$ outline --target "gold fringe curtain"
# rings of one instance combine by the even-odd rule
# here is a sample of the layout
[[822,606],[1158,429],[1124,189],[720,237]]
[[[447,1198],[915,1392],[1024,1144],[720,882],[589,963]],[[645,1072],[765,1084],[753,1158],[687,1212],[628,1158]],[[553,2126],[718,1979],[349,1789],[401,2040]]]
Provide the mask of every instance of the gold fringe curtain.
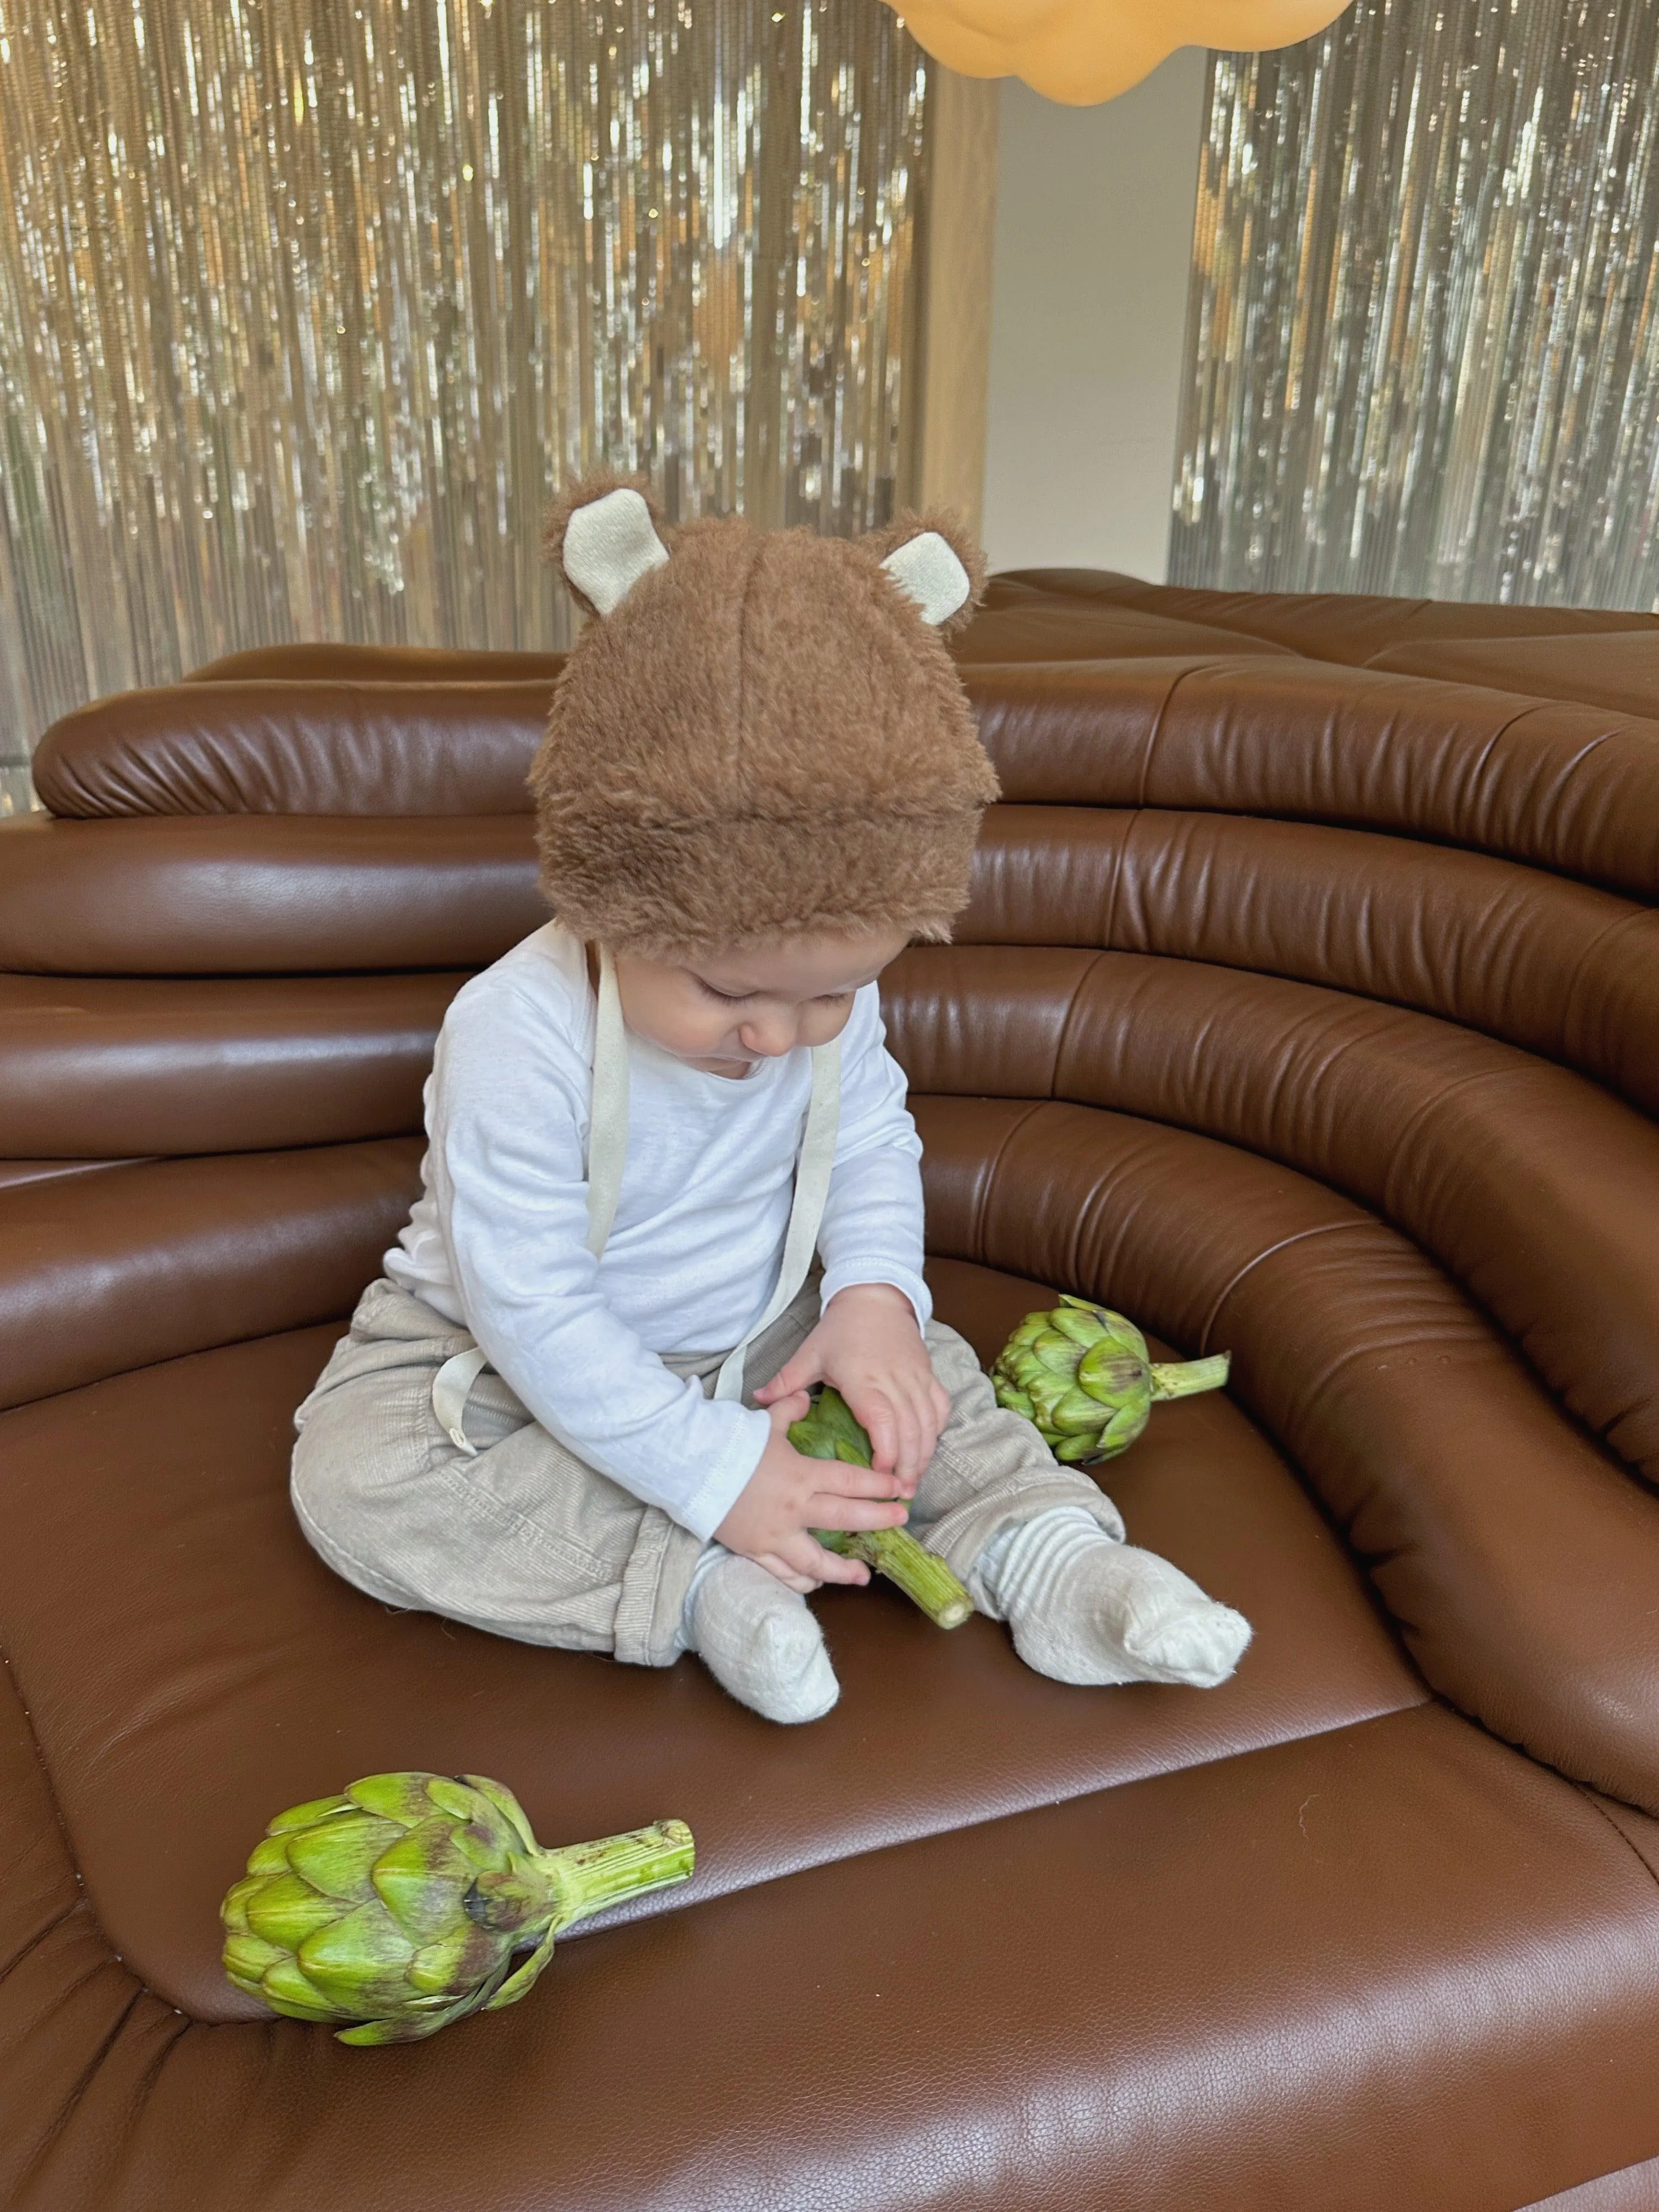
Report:
[[1362,0],[1324,36],[1281,53],[1212,58],[1188,330],[1189,370],[1171,539],[1171,580],[1230,587],[1373,591],[1469,599],[1653,608],[1659,594],[1659,5],[1640,0]]
[[566,641],[567,610],[536,557],[540,515],[556,482],[597,459],[651,472],[672,517],[731,510],[844,532],[880,521],[909,495],[918,384],[915,247],[929,66],[888,9],[860,0],[0,0],[0,752],[15,763],[47,722],[87,696],[169,678],[229,649],[296,638],[551,648]]

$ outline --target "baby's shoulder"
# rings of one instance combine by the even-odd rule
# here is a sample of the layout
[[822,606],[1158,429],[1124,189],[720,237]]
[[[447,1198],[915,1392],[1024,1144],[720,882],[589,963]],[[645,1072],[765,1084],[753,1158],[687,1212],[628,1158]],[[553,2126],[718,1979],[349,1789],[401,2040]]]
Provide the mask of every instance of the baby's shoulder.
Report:
[[591,1055],[592,1000],[584,945],[556,923],[548,923],[465,984],[451,1003],[443,1024],[443,1038],[451,1047],[488,1042],[493,1053],[524,1052],[585,1062]]

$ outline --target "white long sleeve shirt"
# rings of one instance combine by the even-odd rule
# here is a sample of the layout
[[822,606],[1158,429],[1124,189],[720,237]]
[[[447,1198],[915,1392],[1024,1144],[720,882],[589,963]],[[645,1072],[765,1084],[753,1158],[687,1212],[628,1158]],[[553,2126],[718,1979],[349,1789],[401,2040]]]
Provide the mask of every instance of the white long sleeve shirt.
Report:
[[[425,1095],[427,1136],[422,1194],[385,1264],[387,1276],[470,1333],[538,1421],[578,1456],[705,1539],[713,1534],[756,1468],[770,1434],[764,1413],[705,1397],[701,1384],[674,1376],[659,1354],[728,1350],[758,1319],[777,1281],[811,1086],[811,1052],[801,1047],[736,1080],[697,1070],[630,1032],[627,1154],[615,1222],[602,1259],[588,1252],[586,1162],[597,1015],[583,945],[550,923],[462,988],[443,1022]],[[922,1275],[921,1157],[902,1072],[887,1052],[876,985],[858,992],[842,1041],[839,1136],[819,1241],[824,1303],[848,1285],[881,1281],[905,1291],[924,1326],[932,1309]]]

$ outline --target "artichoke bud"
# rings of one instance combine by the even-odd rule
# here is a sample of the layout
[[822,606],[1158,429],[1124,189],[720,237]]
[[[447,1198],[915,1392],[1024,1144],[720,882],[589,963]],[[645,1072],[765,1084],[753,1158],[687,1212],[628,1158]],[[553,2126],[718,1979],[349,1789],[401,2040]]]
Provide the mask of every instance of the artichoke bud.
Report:
[[[966,1589],[941,1558],[929,1551],[902,1527],[859,1533],[814,1530],[817,1541],[842,1555],[859,1558],[876,1573],[891,1581],[940,1627],[952,1630],[971,1616],[974,1603]],[[788,1441],[803,1455],[866,1468],[872,1466],[873,1455],[870,1436],[838,1391],[826,1383],[814,1395],[806,1415],[789,1427]]]
[[236,1987],[289,2017],[336,2025],[341,2041],[362,2045],[418,2039],[472,2012],[517,2002],[551,1958],[556,1933],[621,1898],[687,1879],[695,1863],[691,1832],[678,1820],[566,1850],[542,1850],[515,1798],[489,1778],[407,1772],[368,1777],[340,1795],[293,1808],[273,1820],[222,1905],[226,1974]]
[[1012,1334],[992,1371],[998,1403],[1033,1423],[1060,1461],[1068,1464],[1088,1464],[1118,1455],[1141,1434],[1153,1403],[1224,1386],[1229,1376],[1230,1355],[1224,1353],[1186,1363],[1152,1363],[1142,1334],[1121,1315],[1085,1300],[1066,1297],[1055,1310],[1027,1316]]

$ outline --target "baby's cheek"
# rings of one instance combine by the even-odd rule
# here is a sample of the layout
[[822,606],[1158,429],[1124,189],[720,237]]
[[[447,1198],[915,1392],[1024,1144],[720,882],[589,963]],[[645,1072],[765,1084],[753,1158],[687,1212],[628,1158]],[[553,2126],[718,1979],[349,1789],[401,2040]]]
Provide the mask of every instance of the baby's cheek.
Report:
[[801,1044],[817,1046],[830,1042],[841,1035],[847,1026],[854,1006],[850,998],[845,1001],[832,1004],[811,1003],[802,1009],[797,1038]]

